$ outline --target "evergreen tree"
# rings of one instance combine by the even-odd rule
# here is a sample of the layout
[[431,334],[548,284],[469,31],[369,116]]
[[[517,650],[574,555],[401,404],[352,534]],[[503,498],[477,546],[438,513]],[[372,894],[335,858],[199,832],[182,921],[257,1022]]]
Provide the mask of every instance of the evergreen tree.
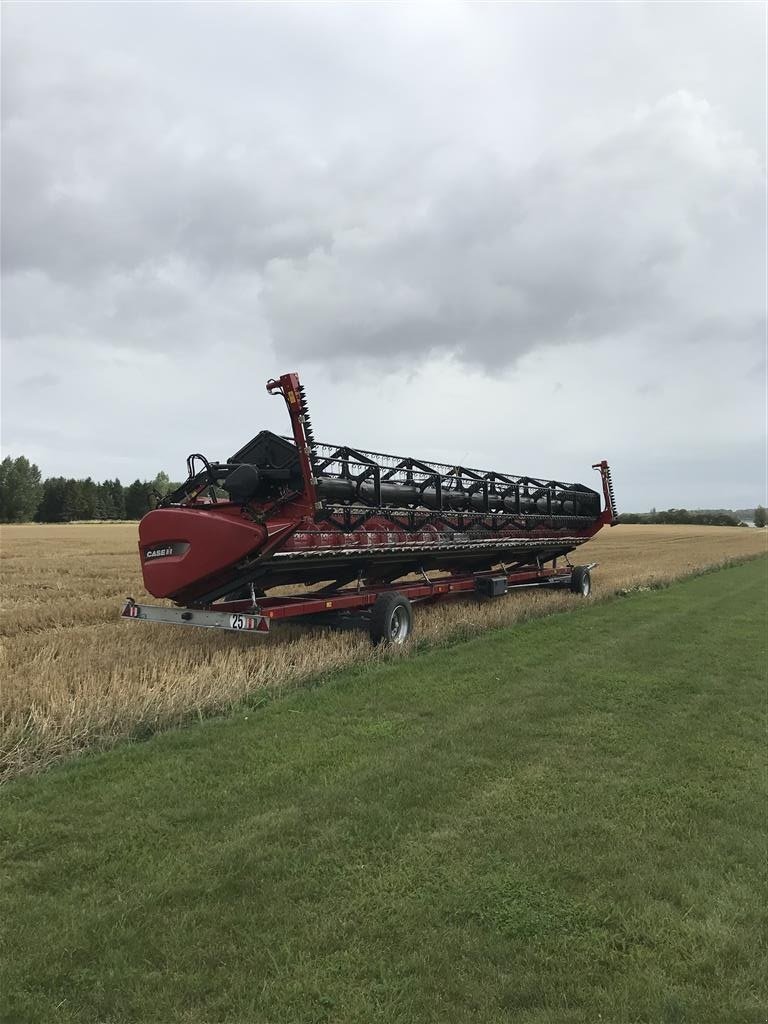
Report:
[[0,521],[5,522],[12,521],[12,510],[13,500],[12,495],[14,483],[14,461],[9,455],[0,462]]
[[119,479],[117,477],[114,481],[108,482],[110,489],[114,511],[113,519],[126,519],[125,495],[124,489]]
[[81,489],[83,501],[84,518],[89,519],[96,519],[101,518],[97,515],[98,493],[98,485],[89,477],[81,482]]
[[163,494],[167,494],[174,486],[162,471],[152,482],[137,480],[125,489],[118,478],[97,483],[90,477],[83,479],[52,477],[41,482],[39,469],[23,456],[14,459],[9,456],[0,461],[0,522],[20,522],[34,519],[40,522],[69,522],[75,520],[95,520],[140,519],[154,506],[151,497],[153,487]]
[[83,481],[68,478],[65,482],[63,509],[63,516],[64,520],[70,522],[76,520],[81,520],[87,518],[87,503],[83,487]]
[[151,484],[136,479],[132,484],[125,489],[125,510],[126,518],[133,519],[140,519],[151,509],[150,498],[150,492]]
[[758,505],[755,510],[754,515],[754,522],[756,527],[763,528],[766,526],[767,518],[766,510],[762,505]]
[[0,464],[0,522],[21,522],[33,519],[42,495],[42,488],[39,468],[23,456],[13,459],[8,455]]
[[64,502],[66,487],[66,481],[64,477],[46,478],[43,487],[42,498],[35,517],[38,521],[47,522],[64,522]]
[[98,485],[99,501],[101,512],[100,518],[107,520],[116,518],[116,512],[111,488],[108,482],[103,482]]

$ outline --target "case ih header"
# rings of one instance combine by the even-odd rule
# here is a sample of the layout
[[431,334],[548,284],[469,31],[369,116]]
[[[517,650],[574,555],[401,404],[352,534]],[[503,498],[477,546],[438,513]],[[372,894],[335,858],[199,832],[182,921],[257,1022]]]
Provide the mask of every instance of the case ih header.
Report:
[[[318,443],[314,439],[305,393],[296,373],[267,382],[267,392],[283,396],[291,420],[292,438],[263,430],[225,462],[210,462],[200,454],[189,455],[187,480],[144,517],[139,526],[139,546],[145,588],[155,597],[172,599],[177,608],[138,604],[129,598],[121,614],[127,618],[265,633],[271,622],[299,615],[334,624],[367,625],[374,642],[402,643],[411,631],[411,603],[464,593],[496,597],[518,586],[564,586],[587,597],[591,589],[590,566],[557,565],[559,560],[617,518],[609,465],[604,461],[595,465],[602,477],[603,507],[599,493],[585,485],[484,471]],[[298,583],[316,587],[311,594],[266,596],[270,589]]]

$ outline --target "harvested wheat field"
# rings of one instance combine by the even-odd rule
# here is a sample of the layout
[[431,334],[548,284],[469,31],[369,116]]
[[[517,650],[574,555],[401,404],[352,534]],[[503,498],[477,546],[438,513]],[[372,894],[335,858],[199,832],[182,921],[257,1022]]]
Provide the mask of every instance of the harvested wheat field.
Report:
[[[373,650],[365,634],[310,630],[292,626],[279,628],[265,638],[119,620],[120,605],[127,595],[144,598],[136,546],[137,524],[123,524],[3,526],[2,531],[2,691],[0,709],[0,780],[41,768],[85,749],[106,747],[123,738],[145,736],[157,729],[221,711],[235,704],[367,659],[401,656],[408,651],[385,655]],[[600,600],[622,591],[663,584],[713,566],[756,556],[766,551],[768,532],[744,528],[669,526],[623,526],[604,530],[578,553],[579,562],[598,561],[593,600]],[[415,643],[434,644],[571,607],[579,598],[564,592],[522,592],[491,603],[453,602],[417,610]]]

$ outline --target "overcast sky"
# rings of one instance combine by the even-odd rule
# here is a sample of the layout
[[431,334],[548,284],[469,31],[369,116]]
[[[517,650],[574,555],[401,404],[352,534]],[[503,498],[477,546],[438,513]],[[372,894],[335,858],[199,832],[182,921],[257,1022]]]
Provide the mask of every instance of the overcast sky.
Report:
[[260,429],[287,430],[283,405],[264,391],[266,378],[297,369],[308,389],[317,439],[513,472],[595,483],[591,462],[610,459],[620,507],[745,507],[765,500],[766,308],[766,7],[762,4],[215,4],[46,4],[4,2],[2,14],[2,314],[3,454],[27,454],[47,474],[150,477],[162,468],[178,479],[190,450],[223,460]]

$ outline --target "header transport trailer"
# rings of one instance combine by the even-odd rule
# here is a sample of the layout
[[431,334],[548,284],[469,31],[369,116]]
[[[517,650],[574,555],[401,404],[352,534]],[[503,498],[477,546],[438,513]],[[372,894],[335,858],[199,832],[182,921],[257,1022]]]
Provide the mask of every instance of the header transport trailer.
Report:
[[[139,524],[139,549],[145,587],[154,597],[172,600],[174,607],[138,603],[129,598],[122,611],[124,618],[265,634],[275,622],[302,616],[306,622],[367,627],[374,643],[403,643],[412,631],[412,604],[465,594],[494,598],[521,587],[560,587],[588,597],[594,564],[573,566],[566,556],[617,516],[610,471],[606,460],[592,466],[601,473],[602,495],[585,485],[471,469],[315,442],[305,392],[296,373],[289,373],[267,382],[267,392],[284,397],[293,434],[285,438],[264,429],[225,462],[210,462],[200,453],[188,456],[186,481],[158,502]],[[312,592],[286,593],[296,583],[314,588]]]

